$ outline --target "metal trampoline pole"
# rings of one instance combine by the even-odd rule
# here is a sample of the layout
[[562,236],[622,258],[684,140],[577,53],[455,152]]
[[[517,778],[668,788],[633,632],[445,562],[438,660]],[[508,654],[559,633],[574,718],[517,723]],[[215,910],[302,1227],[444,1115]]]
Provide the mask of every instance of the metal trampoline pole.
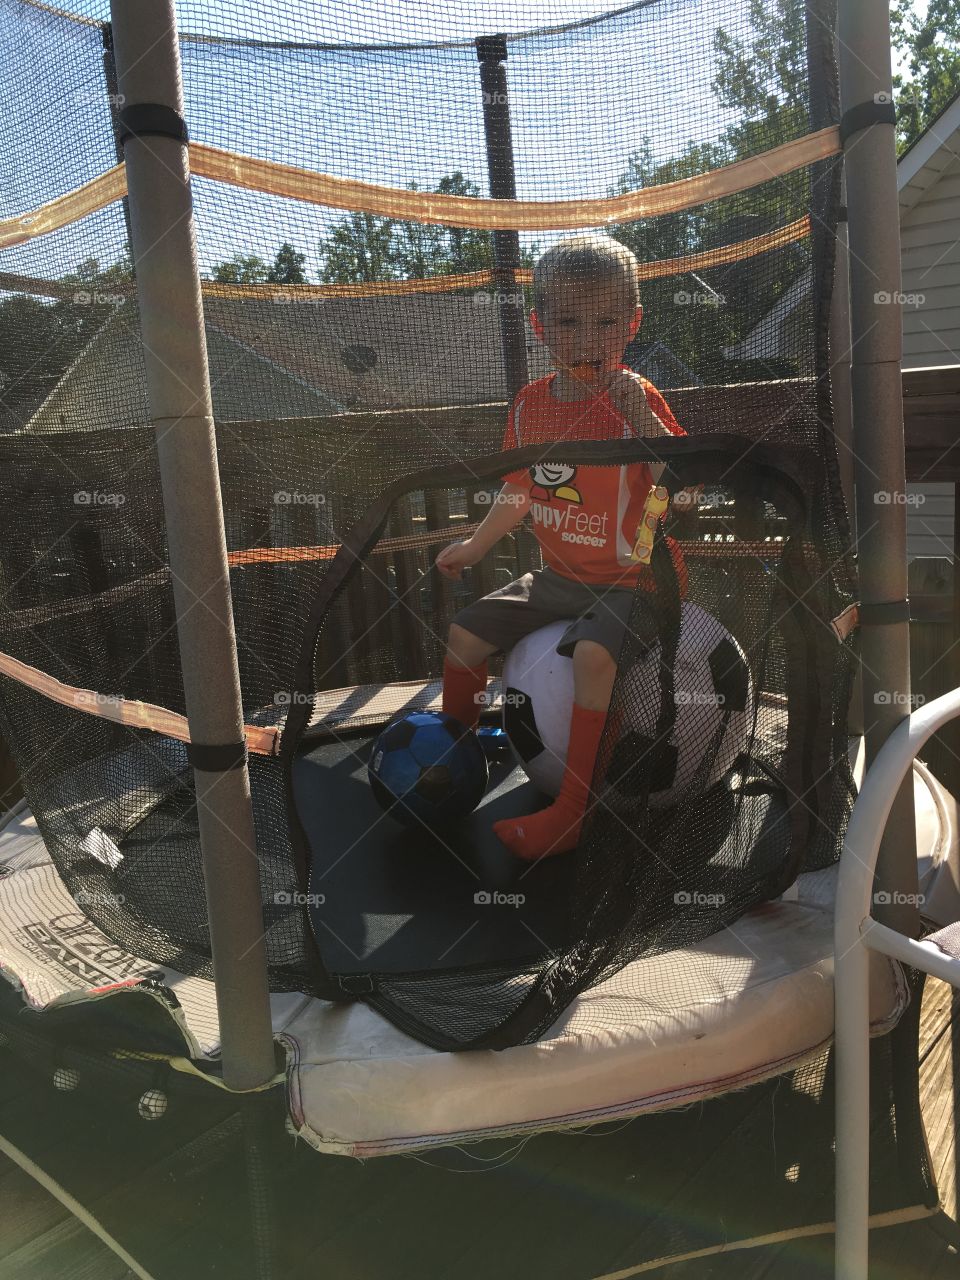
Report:
[[[856,542],[856,522],[851,387],[850,319],[849,304],[849,253],[845,212],[837,227],[834,281],[830,317],[830,377],[834,417],[834,425],[841,485],[848,513],[854,546]],[[848,732],[862,736],[864,730],[861,668],[859,663],[853,677],[848,714]],[[842,181],[842,202],[845,206],[846,177]]]
[[[834,413],[835,432],[838,442],[838,463],[842,488],[855,537],[855,517],[853,439],[851,407],[851,372],[848,237],[845,213],[837,225],[834,281],[830,315],[830,376]],[[846,179],[843,175],[841,201],[845,205]]]
[[[475,42],[480,68],[490,196],[496,199],[516,199],[515,172],[505,63],[508,53],[506,39],[501,35],[478,37]],[[493,273],[500,325],[505,376],[510,402],[528,379],[526,336],[522,292],[516,284],[515,272],[521,263],[518,231],[514,230],[496,230],[492,232],[494,264]]]
[[260,885],[244,739],[239,680],[189,178],[188,152],[183,124],[179,48],[172,0],[111,0],[111,13],[131,228],[149,406],[156,433],[187,717],[192,741],[187,755],[194,769],[207,908],[220,1024],[224,1083],[233,1090],[250,1090],[276,1076],[271,1024]]
[[[840,0],[838,34],[843,143],[848,215],[853,438],[859,571],[863,706],[867,769],[892,731],[910,712],[910,650],[906,547],[906,491],[901,369],[902,345],[900,244],[894,116],[892,98],[888,0]],[[915,820],[912,776],[901,788],[890,815],[877,864],[875,918],[912,938],[919,934]]]
[[[905,473],[901,364],[902,344],[900,247],[888,0],[838,0],[838,54],[848,221],[852,422],[860,605],[862,702],[868,773],[885,741],[910,712],[909,607],[907,592]],[[837,1186],[836,1275],[844,1280],[866,1280],[868,1262],[869,1168],[869,969],[866,949],[856,939],[837,970]],[[887,926],[914,938],[919,930],[912,768],[892,803],[877,860],[870,903],[855,902],[853,916],[862,918],[865,909]],[[851,916],[840,889],[837,910]],[[860,918],[851,925],[859,935]]]

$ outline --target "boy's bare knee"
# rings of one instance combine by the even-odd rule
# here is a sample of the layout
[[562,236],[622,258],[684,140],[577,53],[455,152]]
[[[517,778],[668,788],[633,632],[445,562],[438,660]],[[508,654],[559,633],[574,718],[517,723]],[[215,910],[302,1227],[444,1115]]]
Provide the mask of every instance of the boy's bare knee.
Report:
[[449,627],[448,636],[448,648],[451,655],[458,658],[462,652],[470,647],[472,641],[477,639],[474,635],[453,622]]
[[576,667],[586,675],[609,678],[616,671],[616,663],[607,649],[602,645],[596,642],[588,640],[581,640],[574,646],[573,660]]
[[448,656],[461,665],[467,667],[477,666],[494,651],[495,647],[455,623],[450,623],[448,635]]

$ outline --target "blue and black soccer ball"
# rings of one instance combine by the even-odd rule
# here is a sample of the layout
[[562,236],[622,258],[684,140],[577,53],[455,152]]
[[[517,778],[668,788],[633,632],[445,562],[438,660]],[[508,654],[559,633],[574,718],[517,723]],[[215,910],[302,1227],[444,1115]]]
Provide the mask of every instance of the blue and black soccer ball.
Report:
[[376,799],[386,812],[405,825],[415,827],[442,828],[466,817],[480,802],[488,784],[488,765],[485,753],[475,733],[453,717],[442,712],[422,711],[408,714],[392,722],[374,742],[368,766],[369,780]]

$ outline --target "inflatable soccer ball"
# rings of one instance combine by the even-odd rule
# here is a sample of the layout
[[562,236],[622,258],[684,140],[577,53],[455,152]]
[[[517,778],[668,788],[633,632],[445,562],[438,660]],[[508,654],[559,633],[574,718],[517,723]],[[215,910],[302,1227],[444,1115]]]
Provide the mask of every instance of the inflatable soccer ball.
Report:
[[[707,752],[713,755],[703,788],[719,780],[748,746],[753,720],[753,688],[746,656],[728,631],[711,615],[692,602],[683,602],[674,675],[675,720],[657,776],[650,780],[650,805],[658,807],[672,803],[697,774]],[[569,623],[557,621],[525,637],[510,651],[504,665],[504,726],[526,774],[543,792],[556,796],[563,777],[574,691],[573,660],[558,655],[555,648]],[[623,686],[624,725],[618,756],[623,763],[629,755],[642,760],[655,738],[661,695],[660,647],[656,643],[627,673]],[[627,780],[630,771],[620,765]]]
[[374,742],[368,767],[368,775],[374,795],[386,812],[407,826],[441,827],[464,817],[475,808],[483,796],[488,782],[488,766],[486,756],[475,734],[458,720],[441,712],[413,712],[392,722]]

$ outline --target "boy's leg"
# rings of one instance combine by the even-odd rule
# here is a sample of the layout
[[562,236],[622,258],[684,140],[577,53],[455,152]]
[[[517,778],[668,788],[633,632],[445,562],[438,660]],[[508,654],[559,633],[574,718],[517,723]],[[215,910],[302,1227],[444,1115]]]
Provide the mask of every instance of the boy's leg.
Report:
[[593,640],[584,639],[577,642],[573,652],[574,674],[574,703],[582,708],[593,711],[607,711],[618,666],[607,648]]
[[503,821],[493,825],[499,837],[517,856],[530,860],[575,848],[578,841],[623,642],[627,627],[641,628],[637,638],[647,644],[650,624],[645,611],[636,611],[634,590],[616,588],[604,590],[549,579],[549,602],[559,607],[561,596],[580,602],[576,621],[566,630],[557,648],[558,653],[571,657],[574,663],[574,701],[564,777],[557,799],[552,806],[528,817]]
[[491,654],[510,649],[524,636],[557,618],[557,613],[540,607],[536,599],[538,581],[541,571],[526,573],[519,579],[460,610],[451,623],[444,665],[443,710],[474,729],[477,725],[487,682],[487,659]]
[[494,830],[503,843],[517,856],[529,860],[573,849],[577,844],[588,800],[598,748],[606,720],[617,664],[609,650],[595,641],[581,640],[576,643],[573,654],[575,692],[565,770],[560,792],[552,805],[534,814],[519,818],[502,820],[494,824]]
[[487,686],[487,658],[498,649],[497,645],[487,642],[455,623],[450,624],[447,653],[445,657],[443,676],[442,710],[472,729],[476,728],[479,721],[482,698]]

